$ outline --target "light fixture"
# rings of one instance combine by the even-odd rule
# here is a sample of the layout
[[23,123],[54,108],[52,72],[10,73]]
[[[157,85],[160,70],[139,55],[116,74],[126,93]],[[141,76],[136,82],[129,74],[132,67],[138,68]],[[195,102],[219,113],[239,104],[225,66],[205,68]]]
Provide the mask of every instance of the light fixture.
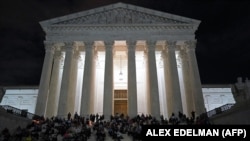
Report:
[[122,57],[121,59],[122,56],[120,54],[120,67],[119,80],[122,81],[123,80],[122,75],[123,75],[122,70]]

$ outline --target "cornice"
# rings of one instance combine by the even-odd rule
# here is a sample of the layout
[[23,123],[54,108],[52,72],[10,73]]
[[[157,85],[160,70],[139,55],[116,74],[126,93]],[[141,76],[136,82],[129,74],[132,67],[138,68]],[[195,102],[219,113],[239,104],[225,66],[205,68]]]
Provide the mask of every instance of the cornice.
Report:
[[53,32],[73,32],[92,31],[146,31],[144,30],[151,31],[160,31],[164,30],[179,31],[190,31],[194,32],[196,29],[196,27],[194,25],[190,24],[141,24],[125,25],[127,24],[122,25],[118,25],[114,24],[115,25],[54,25],[48,26],[45,30],[46,33]]

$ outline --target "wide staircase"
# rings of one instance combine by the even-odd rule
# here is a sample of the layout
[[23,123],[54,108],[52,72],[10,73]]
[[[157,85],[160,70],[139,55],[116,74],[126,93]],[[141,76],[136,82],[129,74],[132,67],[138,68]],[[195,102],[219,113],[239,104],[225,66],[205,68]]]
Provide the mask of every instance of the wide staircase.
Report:
[[[39,116],[28,112],[24,110],[19,109],[8,105],[0,105],[0,119],[1,123],[0,126],[0,130],[1,132],[4,128],[8,128],[8,129],[12,135],[18,126],[19,126],[22,128],[26,128],[26,126],[32,123],[32,119],[35,117],[37,117]],[[122,134],[123,139],[122,137],[121,141],[131,141],[133,140],[131,136],[129,136],[126,134]],[[92,133],[88,141],[96,141],[96,131],[92,130]],[[115,141],[108,134],[107,130],[105,130],[106,135],[105,140],[106,141]]]
[[[250,100],[249,102],[243,103],[243,106],[239,105],[240,106],[236,106],[233,104],[228,104],[224,105],[206,113],[205,113],[213,125],[214,124],[218,124],[222,123],[222,124],[226,123],[227,119],[231,122],[228,124],[231,124],[238,123],[240,120],[242,124],[243,122],[244,121],[244,124],[250,124],[249,119],[250,111],[249,109],[250,105]],[[0,108],[0,119],[1,123],[0,126],[0,130],[1,132],[4,128],[8,128],[11,134],[19,125],[22,128],[24,128],[31,123],[32,123],[32,119],[37,116],[24,110],[19,109],[6,105],[1,105]],[[122,137],[121,141],[133,141],[132,137],[127,135],[128,134],[122,134],[123,139]],[[96,133],[97,132],[92,129],[92,133],[88,141],[96,141]],[[114,139],[108,134],[107,130],[105,130],[106,134],[105,141],[113,141],[116,139]],[[238,118],[232,116],[236,116],[241,118],[240,119],[236,121],[232,122],[233,121],[231,118],[237,119]],[[243,112],[244,116],[240,115],[239,117],[240,112],[242,114]],[[248,120],[242,120],[244,119],[248,119]],[[242,118],[245,117],[247,118]]]
[[[133,138],[132,137],[127,135],[128,134],[122,134],[123,139],[122,137],[121,141],[133,141]],[[91,137],[87,140],[89,141],[97,141],[95,131],[92,131]],[[111,139],[113,138],[109,136],[107,130],[105,130],[106,135],[105,140],[106,141],[115,141],[115,139]]]

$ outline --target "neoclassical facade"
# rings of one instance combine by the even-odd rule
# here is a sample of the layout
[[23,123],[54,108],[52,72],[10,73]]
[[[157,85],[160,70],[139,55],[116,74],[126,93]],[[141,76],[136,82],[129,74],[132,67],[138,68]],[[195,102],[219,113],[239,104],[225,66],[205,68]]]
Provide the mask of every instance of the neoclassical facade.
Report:
[[132,117],[142,113],[150,114],[158,118],[162,115],[168,118],[172,112],[176,113],[180,111],[189,116],[193,109],[198,115],[206,111],[203,98],[199,72],[196,59],[195,50],[196,45],[195,32],[199,25],[200,21],[188,18],[123,3],[117,3],[64,16],[40,22],[41,25],[46,34],[46,39],[44,42],[46,52],[40,82],[35,113],[39,115],[65,117],[69,112],[73,113],[77,112],[83,116],[96,113],[103,114],[106,119],[118,112]]

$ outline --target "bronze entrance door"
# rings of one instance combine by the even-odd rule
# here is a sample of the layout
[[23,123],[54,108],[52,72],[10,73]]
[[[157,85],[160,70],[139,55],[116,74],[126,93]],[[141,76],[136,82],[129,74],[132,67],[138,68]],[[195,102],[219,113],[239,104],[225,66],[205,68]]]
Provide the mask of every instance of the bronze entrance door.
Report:
[[114,114],[119,113],[117,114],[122,114],[127,115],[127,100],[115,100],[114,103]]
[[127,90],[115,90],[114,93],[114,115],[118,113],[118,114],[122,114],[127,115],[128,111],[127,106],[128,108],[127,103],[128,103],[127,98]]

